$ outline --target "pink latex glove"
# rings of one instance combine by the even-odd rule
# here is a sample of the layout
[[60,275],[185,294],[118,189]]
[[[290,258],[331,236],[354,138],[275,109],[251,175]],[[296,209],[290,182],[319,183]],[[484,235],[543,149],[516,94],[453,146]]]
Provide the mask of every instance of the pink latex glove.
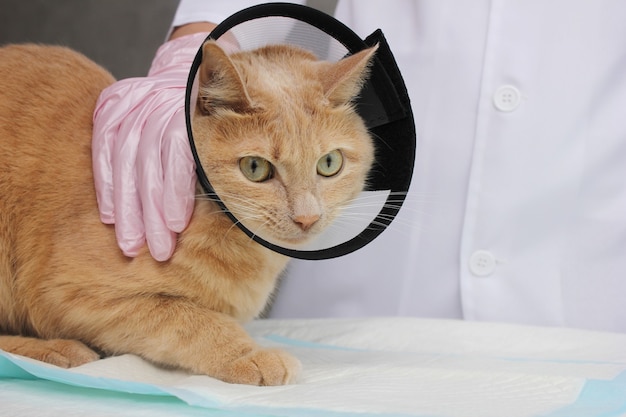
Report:
[[94,178],[101,221],[107,224],[115,224],[117,242],[126,256],[136,256],[147,240],[150,252],[155,259],[161,261],[169,259],[174,251],[177,235],[187,226],[193,210],[196,179],[194,162],[188,140],[184,110],[184,100],[188,75],[193,60],[208,33],[197,33],[172,40],[161,46],[157,52],[147,77],[126,79],[116,82],[101,93],[95,108],[92,150]]

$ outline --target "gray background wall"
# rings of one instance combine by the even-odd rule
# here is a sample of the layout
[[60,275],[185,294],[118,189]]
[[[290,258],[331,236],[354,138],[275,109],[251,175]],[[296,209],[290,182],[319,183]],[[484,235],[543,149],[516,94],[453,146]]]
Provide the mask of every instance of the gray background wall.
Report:
[[57,44],[71,47],[85,54],[108,69],[118,78],[145,75],[156,50],[164,41],[179,0],[0,0],[0,44],[30,42]]

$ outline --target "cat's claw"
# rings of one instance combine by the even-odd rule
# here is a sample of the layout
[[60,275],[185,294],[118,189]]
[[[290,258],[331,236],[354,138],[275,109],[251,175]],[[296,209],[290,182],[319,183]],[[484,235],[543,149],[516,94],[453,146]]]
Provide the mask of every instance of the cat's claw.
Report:
[[289,384],[295,381],[301,369],[301,365],[299,361],[288,353],[278,349],[258,349],[250,352],[232,362],[222,369],[222,374],[218,377],[226,382],[242,384],[265,386],[272,386]]

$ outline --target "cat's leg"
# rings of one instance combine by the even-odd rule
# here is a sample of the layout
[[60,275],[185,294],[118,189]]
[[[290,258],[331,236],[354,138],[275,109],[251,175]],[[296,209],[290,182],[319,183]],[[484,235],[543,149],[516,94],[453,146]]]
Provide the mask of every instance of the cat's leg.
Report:
[[211,311],[204,311],[194,317],[194,321],[184,332],[174,329],[167,330],[170,324],[162,323],[166,334],[160,335],[159,340],[164,341],[167,346],[161,346],[162,351],[156,353],[155,362],[164,362],[161,354],[177,356],[175,365],[188,369],[197,374],[206,374],[226,382],[243,384],[272,386],[286,384],[294,382],[301,369],[300,361],[280,349],[268,349],[258,346],[237,321],[226,315]]
[[170,367],[183,368],[195,374],[205,374],[227,382],[254,385],[280,385],[294,382],[301,368],[300,361],[280,349],[268,349],[258,346],[238,322],[228,315],[200,308],[190,303],[180,300],[174,302],[170,301],[156,309],[144,304],[141,309],[135,309],[133,315],[128,315],[122,320],[111,320],[115,327],[100,328],[96,344],[102,350],[111,354],[134,353],[150,361]]
[[81,342],[74,340],[55,339],[49,340],[18,336],[12,336],[2,335],[0,338],[0,349],[10,353],[28,357],[62,367],[67,368],[81,365],[99,359],[99,355]]

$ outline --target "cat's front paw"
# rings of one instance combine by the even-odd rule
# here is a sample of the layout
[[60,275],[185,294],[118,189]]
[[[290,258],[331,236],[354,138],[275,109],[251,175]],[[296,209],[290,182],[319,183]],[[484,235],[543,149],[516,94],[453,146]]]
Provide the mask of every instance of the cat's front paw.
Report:
[[284,351],[277,349],[256,349],[233,361],[223,367],[218,378],[226,382],[251,385],[268,386],[283,385],[295,382],[296,379],[301,369],[300,361]]
[[75,340],[56,339],[46,340],[31,338],[24,338],[17,336],[9,336],[4,339],[7,346],[1,346],[9,352],[28,357],[64,368],[68,368],[77,366],[97,360],[101,357],[94,351],[79,341]]

